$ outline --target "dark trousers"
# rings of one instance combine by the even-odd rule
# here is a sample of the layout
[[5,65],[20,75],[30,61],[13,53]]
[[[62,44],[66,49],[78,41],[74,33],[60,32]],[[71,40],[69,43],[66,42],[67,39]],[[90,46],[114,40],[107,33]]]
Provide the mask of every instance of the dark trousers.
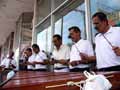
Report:
[[98,69],[98,71],[120,71],[120,65],[116,66],[115,66],[104,68]]
[[69,72],[82,72],[86,70],[86,71],[90,71],[89,68],[74,68],[69,70],[71,71]]

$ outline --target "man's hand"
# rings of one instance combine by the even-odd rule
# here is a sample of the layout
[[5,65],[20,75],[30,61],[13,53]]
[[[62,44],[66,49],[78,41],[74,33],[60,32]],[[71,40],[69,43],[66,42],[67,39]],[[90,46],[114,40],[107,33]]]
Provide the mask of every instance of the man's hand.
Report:
[[36,65],[34,64],[40,64],[40,62],[35,61],[34,60],[32,64]]
[[58,63],[65,65],[68,65],[69,60],[60,59],[59,61],[58,59]]
[[39,61],[35,61],[33,62],[34,66],[36,64],[46,65],[46,62],[45,61],[41,62]]
[[81,63],[87,64],[89,61],[89,56],[88,55],[84,53],[80,53],[81,59]]
[[0,73],[5,70],[5,66],[0,66]]
[[84,53],[80,53],[81,59],[81,63],[88,64],[89,63],[96,62],[96,56],[92,55],[94,56],[88,56],[88,55]]
[[48,60],[44,60],[44,62],[46,65],[51,63],[50,62],[49,60]]
[[84,53],[80,53],[81,59],[84,60],[89,60],[89,59],[88,55]]
[[88,60],[76,60],[78,61],[73,61],[69,63],[70,65],[75,66],[76,66],[80,64],[88,64]]
[[116,55],[119,56],[120,56],[120,48],[118,47],[113,46],[112,48]]
[[69,63],[71,66],[76,66],[80,64],[79,61],[73,61]]
[[53,65],[56,63],[58,63],[58,61],[53,58],[50,60],[50,64]]
[[32,65],[34,67],[35,66],[34,62],[28,62],[27,60],[26,65]]
[[17,67],[12,64],[10,64],[11,69],[12,68],[16,68]]

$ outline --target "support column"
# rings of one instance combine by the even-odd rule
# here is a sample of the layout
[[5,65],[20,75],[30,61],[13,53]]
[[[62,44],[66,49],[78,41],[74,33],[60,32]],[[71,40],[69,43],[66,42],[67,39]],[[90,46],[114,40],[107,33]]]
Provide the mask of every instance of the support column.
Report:
[[90,0],[85,0],[85,13],[87,14],[85,14],[86,28],[86,34],[87,40],[92,41],[92,31],[91,18],[90,5]]
[[37,0],[35,0],[34,3],[34,10],[33,19],[33,23],[32,36],[32,44],[37,42],[37,32],[35,28],[35,25],[37,21],[36,22],[37,18],[36,20],[37,16],[37,13],[36,15],[37,9]]

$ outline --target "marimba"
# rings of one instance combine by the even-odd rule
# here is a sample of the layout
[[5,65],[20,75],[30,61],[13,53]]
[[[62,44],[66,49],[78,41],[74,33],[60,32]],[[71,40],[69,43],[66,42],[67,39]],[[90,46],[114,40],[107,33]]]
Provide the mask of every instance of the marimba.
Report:
[[[49,72],[44,72],[28,71],[21,71],[16,73],[15,77],[11,78],[13,79],[8,82],[8,83],[3,86],[1,90],[80,90],[79,87],[75,86],[69,86],[65,85],[68,81],[72,81],[77,82],[83,80],[87,79],[86,78],[82,73],[76,72],[59,73]],[[96,73],[103,74],[106,76],[111,76],[107,79],[109,79],[113,86],[111,90],[120,90],[120,72],[98,72]]]

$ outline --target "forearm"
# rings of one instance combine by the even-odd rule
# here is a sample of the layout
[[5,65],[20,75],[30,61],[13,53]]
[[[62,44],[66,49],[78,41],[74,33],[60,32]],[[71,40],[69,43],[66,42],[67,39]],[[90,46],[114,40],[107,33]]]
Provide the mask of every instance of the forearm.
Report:
[[117,56],[120,56],[120,47],[117,47],[113,46],[112,48],[114,52]]
[[89,56],[87,61],[89,62],[87,63],[96,62],[96,56]]
[[83,60],[73,60],[75,61],[71,61],[70,60],[69,65],[74,66],[76,66],[80,64],[85,64],[87,63]]
[[81,64],[86,64],[91,63],[97,61],[94,59],[97,59],[93,56],[92,56],[88,59],[90,60],[86,59],[88,60],[76,60],[69,63],[70,65],[75,66]]
[[43,62],[34,62],[34,64],[38,64],[45,65],[47,63]]
[[5,65],[1,65],[0,67],[3,68],[5,68]]
[[56,60],[56,63],[59,63],[64,65],[68,65],[69,60],[62,59],[60,60]]
[[12,68],[16,68],[16,67],[13,63],[12,66],[11,64]]
[[32,62],[25,62],[27,63],[23,63],[26,65],[36,65]]

